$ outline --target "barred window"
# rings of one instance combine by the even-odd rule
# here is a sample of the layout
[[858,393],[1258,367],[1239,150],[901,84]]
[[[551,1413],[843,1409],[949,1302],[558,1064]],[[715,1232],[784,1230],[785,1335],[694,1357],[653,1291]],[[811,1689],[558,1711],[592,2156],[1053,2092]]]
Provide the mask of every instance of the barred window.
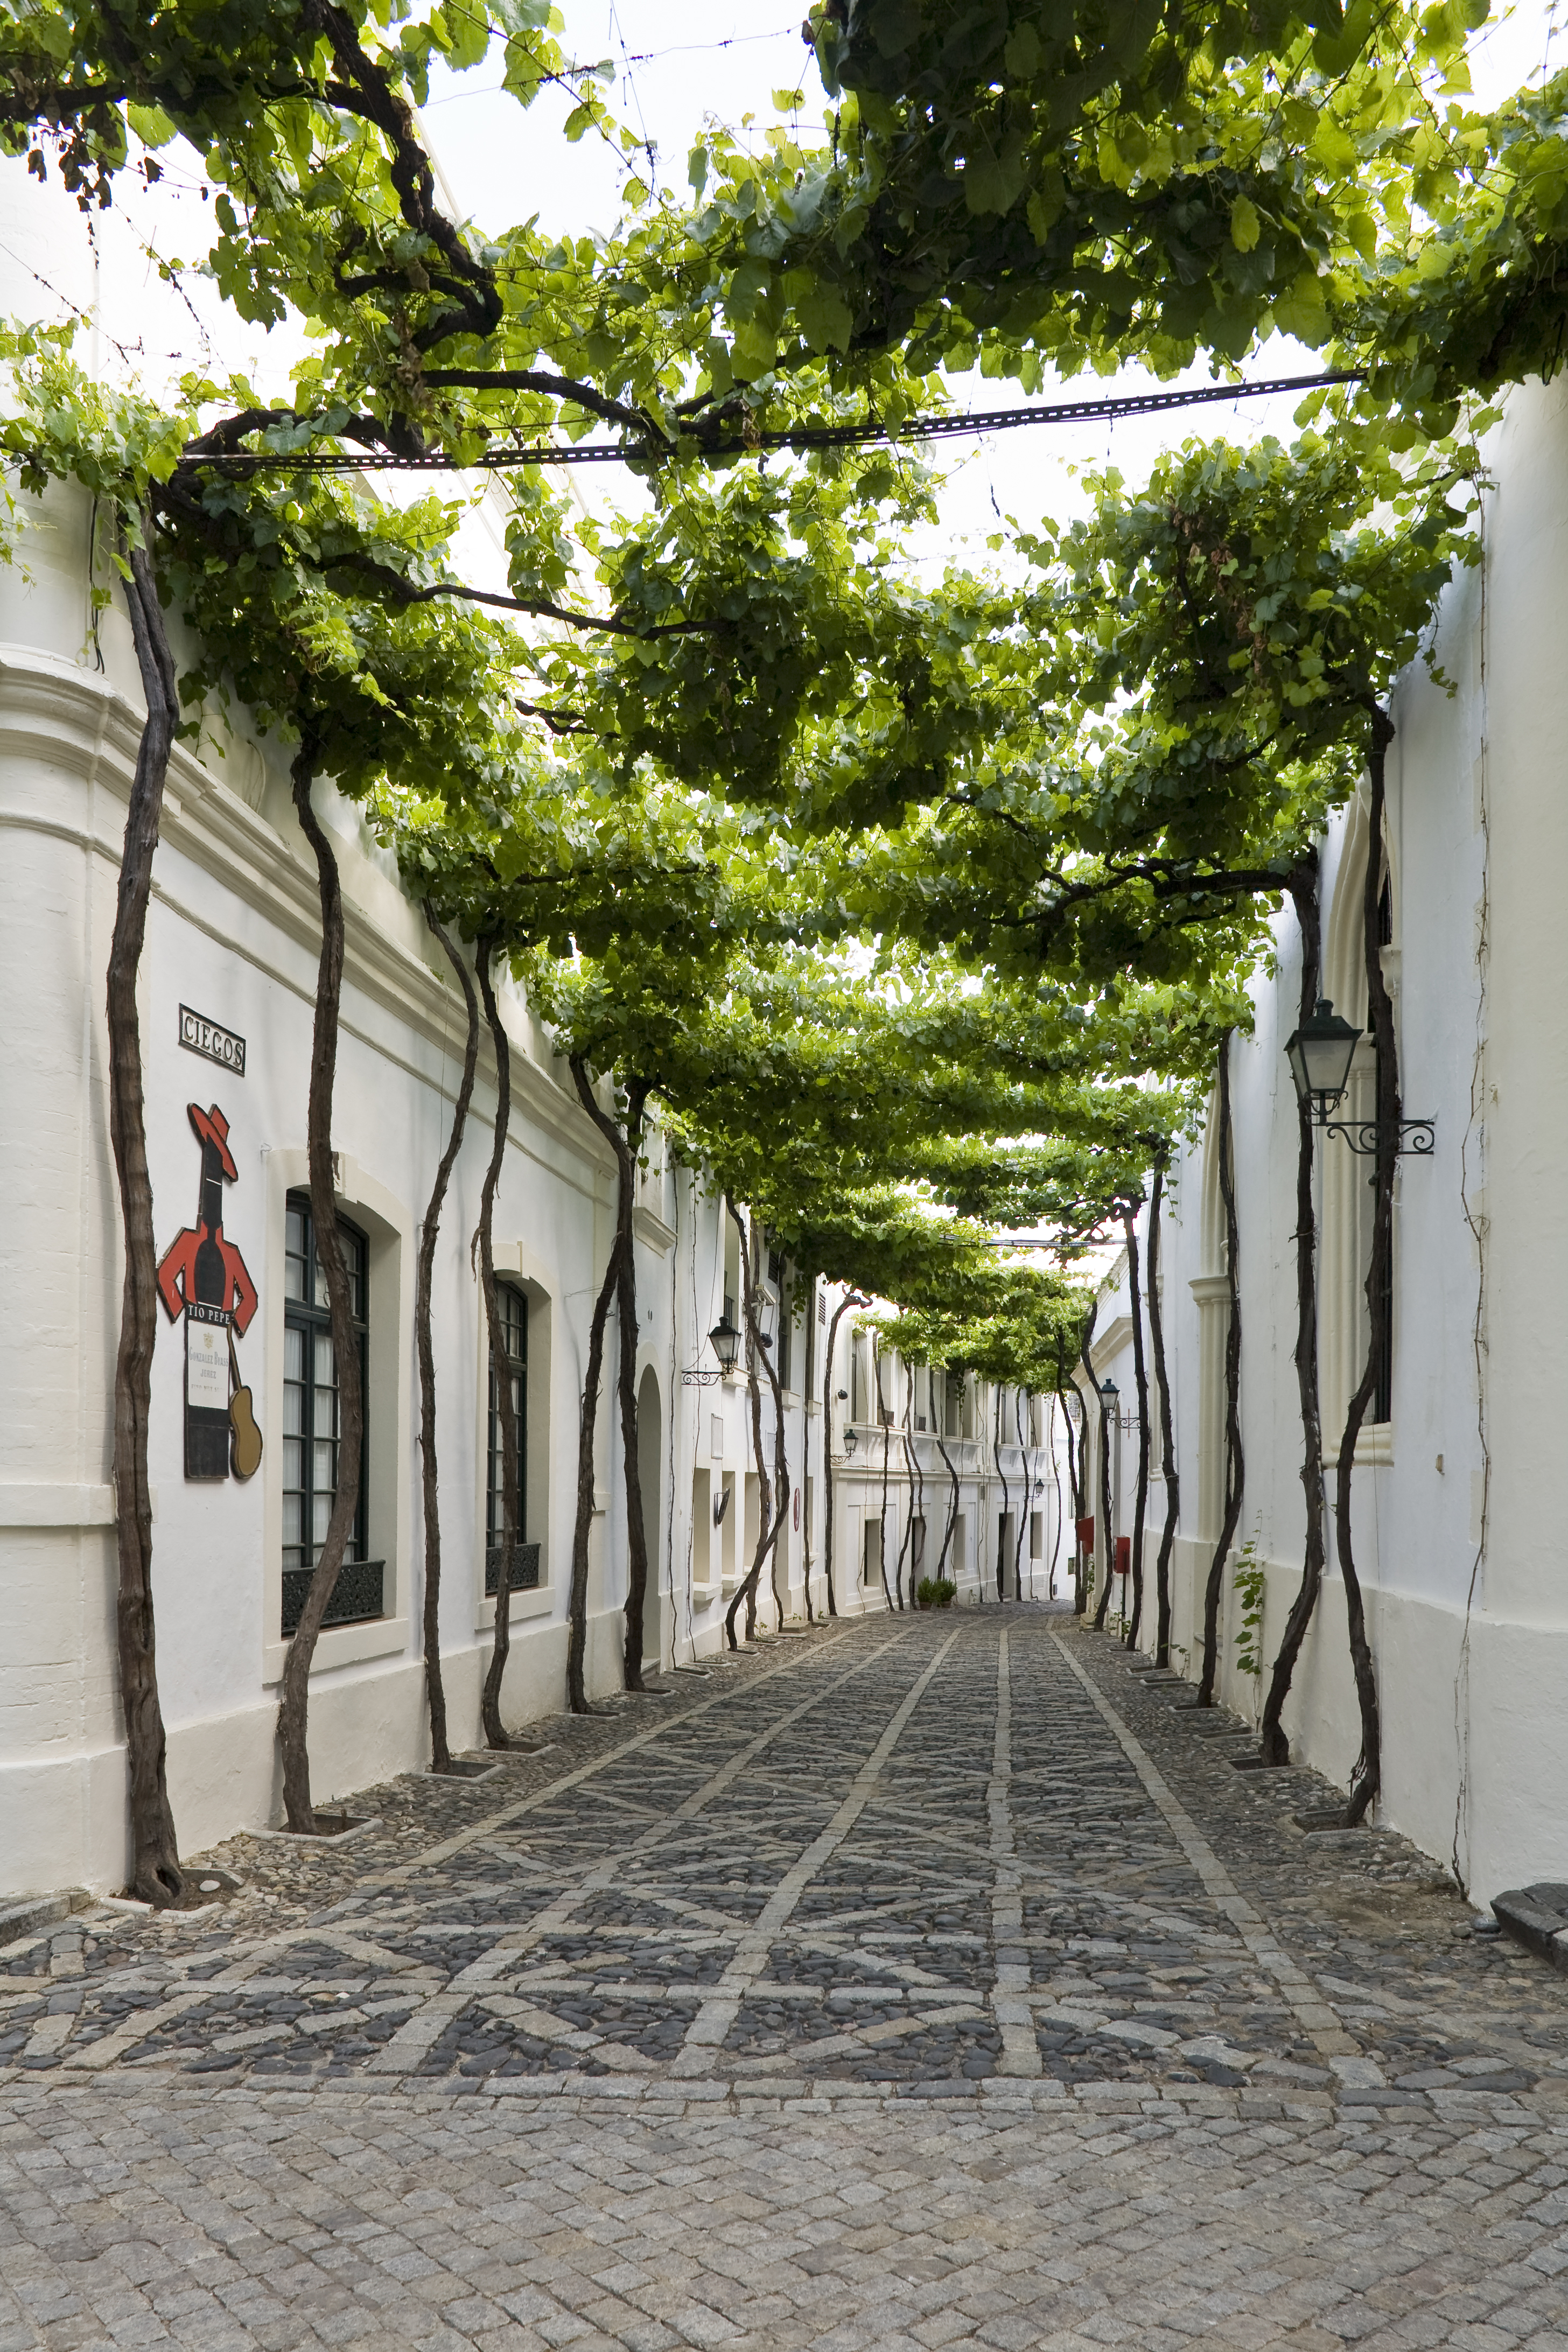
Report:
[[[325,1275],[318,1261],[310,1195],[290,1192],[286,1203],[282,1495],[283,1633],[295,1630],[328,1528],[337,1491],[340,1426],[340,1391]],[[383,1614],[380,1564],[364,1561],[369,1445],[362,1439],[356,1507],[340,1578],[323,1622],[340,1624]],[[363,1392],[368,1365],[368,1246],[363,1232],[340,1216],[339,1231],[349,1276],[351,1303]]]
[[[526,1516],[528,1304],[525,1293],[515,1284],[500,1280],[497,1286],[500,1348],[510,1385],[517,1433],[517,1479],[514,1500],[514,1554],[510,1582],[511,1590],[531,1589],[539,1583],[539,1547],[525,1543]],[[489,1367],[486,1504],[486,1591],[492,1595],[499,1590],[504,1525],[503,1450],[496,1348],[492,1345]]]

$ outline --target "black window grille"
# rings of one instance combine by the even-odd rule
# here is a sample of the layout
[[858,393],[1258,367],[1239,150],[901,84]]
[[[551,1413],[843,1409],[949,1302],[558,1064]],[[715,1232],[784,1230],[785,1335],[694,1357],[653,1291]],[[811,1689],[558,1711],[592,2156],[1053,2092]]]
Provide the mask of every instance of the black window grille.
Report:
[[777,1313],[778,1333],[777,1348],[778,1351],[777,1370],[781,1389],[787,1391],[791,1389],[794,1301],[789,1289],[780,1286]]
[[[287,1637],[297,1629],[337,1493],[340,1392],[325,1275],[318,1262],[309,1193],[290,1192],[286,1206],[283,1440],[282,1632]],[[384,1563],[365,1559],[368,1443],[362,1439],[356,1511],[339,1577],[322,1622],[327,1625],[361,1622],[384,1615]],[[368,1362],[368,1245],[364,1234],[342,1216],[337,1220],[349,1276],[352,1311],[360,1359],[362,1394],[366,1392]]]
[[[537,1588],[540,1578],[540,1546],[522,1541],[526,1524],[528,1301],[519,1286],[503,1281],[497,1285],[501,1344],[517,1428],[517,1478],[514,1525],[516,1543],[509,1582],[511,1591]],[[492,1345],[489,1370],[485,1589],[492,1596],[500,1590],[503,1533],[503,1452],[496,1348]]]

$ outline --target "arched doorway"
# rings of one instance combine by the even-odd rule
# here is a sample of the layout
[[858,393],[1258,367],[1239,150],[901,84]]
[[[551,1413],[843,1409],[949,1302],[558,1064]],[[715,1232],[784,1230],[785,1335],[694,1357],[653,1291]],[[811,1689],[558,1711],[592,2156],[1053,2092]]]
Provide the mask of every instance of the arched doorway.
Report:
[[637,1394],[637,1450],[647,1569],[644,1614],[644,1664],[657,1666],[668,1646],[664,1618],[666,1580],[663,1570],[662,1408],[658,1381],[651,1365],[643,1373]]

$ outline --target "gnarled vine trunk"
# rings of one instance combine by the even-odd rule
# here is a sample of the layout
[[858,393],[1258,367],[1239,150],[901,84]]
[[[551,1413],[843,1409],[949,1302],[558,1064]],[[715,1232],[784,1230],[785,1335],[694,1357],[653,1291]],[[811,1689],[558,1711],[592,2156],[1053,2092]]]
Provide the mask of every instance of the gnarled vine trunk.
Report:
[[[1099,1297],[1091,1298],[1080,1339],[1079,1357],[1085,1379],[1083,1420],[1079,1440],[1079,1503],[1089,1500],[1089,1401],[1097,1391],[1090,1353],[1093,1334],[1098,1317]],[[1082,1575],[1075,1590],[1076,1614],[1082,1615],[1087,1612],[1093,1571],[1093,1544]],[[1080,1509],[1079,1517],[1089,1516]]]
[[1026,1442],[1026,1391],[1020,1387],[1015,1391],[1016,1429],[1019,1444],[1022,1482],[1022,1496],[1016,1533],[1014,1553],[1015,1599],[1022,1600],[1022,1558],[1030,1505],[1032,1482],[1029,1460],[1029,1449]]
[[[807,1358],[805,1387],[803,1392],[803,1454],[802,1475],[803,1593],[807,1626],[815,1626],[816,1621],[811,1587],[813,1569],[811,1522],[809,1501],[809,1388],[811,1345],[816,1327],[816,1277],[813,1275],[808,1286],[806,1307]],[[826,1431],[823,1448],[826,1454]]]
[[1106,1566],[1103,1588],[1099,1596],[1094,1619],[1094,1629],[1103,1632],[1115,1577],[1115,1538],[1112,1520],[1111,1494],[1111,1449],[1110,1414],[1105,1400],[1100,1396],[1099,1445],[1100,1491],[1099,1500],[1101,1527],[1101,1541]]
[[590,1317],[588,1348],[579,1413],[578,1467],[568,1612],[567,1695],[570,1711],[581,1715],[591,1712],[585,1687],[585,1655],[589,1559],[595,1491],[595,1444],[598,1401],[602,1379],[605,1326],[619,1278],[619,1250],[613,1244]]
[[315,1004],[307,1129],[310,1195],[317,1264],[326,1279],[338,1391],[336,1482],[328,1528],[285,1664],[279,1717],[286,1821],[291,1832],[310,1834],[316,1828],[310,1792],[308,1746],[309,1675],[317,1638],[341,1570],[357,1513],[363,1428],[363,1401],[361,1354],[354,1327],[349,1271],[337,1214],[331,1136],[344,945],[344,918],[337,859],[310,801],[317,745],[307,734],[292,763],[292,802],[317,865],[322,929]]
[[[629,1440],[626,1415],[626,1357],[628,1327],[635,1371],[636,1313],[635,1276],[628,1280],[626,1263],[632,1249],[632,1157],[616,1123],[605,1116],[595,1097],[584,1057],[573,1055],[568,1063],[581,1106],[611,1145],[618,1167],[616,1223],[602,1281],[590,1318],[589,1345],[580,1411],[577,1496],[574,1520],[567,1665],[568,1705],[574,1713],[590,1712],[585,1685],[587,1586],[595,1482],[594,1454],[606,1324],[611,1299],[617,1299],[620,1339],[617,1381],[622,1411],[624,1456],[633,1466],[626,1472],[626,1498],[637,1497],[636,1529],[628,1529],[628,1541],[642,1547],[643,1582],[638,1591],[637,1682],[627,1687],[641,1687],[642,1604],[646,1591],[646,1538],[641,1508],[640,1471],[637,1457],[635,1391],[632,1395]],[[636,1128],[638,1134],[648,1087],[639,1080]],[[628,1596],[628,1655],[631,1631]]]
[[439,1160],[421,1229],[416,1270],[415,1323],[421,1404],[420,1442],[424,1535],[423,1642],[434,1769],[445,1772],[451,1764],[439,1640],[439,1608],[442,1566],[437,1439],[437,1396],[432,1333],[432,1294],[434,1258],[441,1215],[452,1170],[461,1147],[475,1082],[479,1045],[479,1007],[473,982],[458,950],[426,902],[426,919],[457,976],[464,996],[467,1017],[464,1061],[447,1142]]
[[1351,1488],[1357,1439],[1384,1370],[1387,1329],[1382,1308],[1391,1267],[1393,1199],[1401,1108],[1393,1007],[1383,970],[1379,915],[1383,877],[1386,751],[1394,730],[1383,709],[1373,707],[1370,760],[1369,846],[1363,899],[1363,942],[1371,1031],[1374,1044],[1376,1140],[1372,1248],[1365,1286],[1369,1315],[1368,1353],[1361,1379],[1352,1398],[1336,1465],[1335,1525],[1337,1559],[1345,1587],[1348,1633],[1361,1721],[1362,1745],[1352,1775],[1345,1818],[1347,1826],[1357,1826],[1379,1794],[1381,1784],[1381,1733],[1379,1703],[1360,1579],[1354,1562]]
[[[872,1334],[872,1360],[879,1433],[881,1440],[882,1464],[879,1529],[879,1568],[884,1596],[890,1613],[894,1605],[886,1573],[886,1528],[889,1468],[890,1435],[887,1422],[887,1411],[882,1383],[881,1353],[874,1328]],[[902,1601],[900,1593],[899,1608],[901,1612]]]
[[1122,1219],[1128,1252],[1130,1305],[1131,1312],[1135,1388],[1138,1414],[1138,1461],[1133,1529],[1131,1556],[1132,1599],[1131,1618],[1124,1635],[1124,1644],[1129,1650],[1135,1649],[1142,1622],[1143,1590],[1142,1548],[1150,1470],[1150,1430],[1142,1326],[1142,1301],[1140,1280],[1140,1256],[1133,1210],[1127,1209]]
[[[914,1512],[912,1507],[906,1513],[905,1525],[896,1565],[895,1583],[901,1594],[906,1557],[910,1561],[910,1590],[911,1609],[915,1604],[915,1581],[912,1551]],[[900,1438],[910,1496],[914,1493],[915,1460],[910,1423],[912,1408],[912,1376],[910,1400],[906,1404],[904,1422]]]
[[[774,1412],[773,1442],[773,1485],[777,1506],[769,1573],[779,1622],[778,1630],[782,1633],[785,1620],[784,1599],[779,1589],[778,1571],[780,1554],[785,1550],[784,1537],[793,1490],[787,1461],[787,1431],[784,1409],[782,1386],[773,1352],[764,1349],[763,1360],[768,1374]],[[784,1303],[782,1286],[778,1311],[782,1328]]]
[[1160,1246],[1165,1156],[1163,1150],[1155,1158],[1150,1199],[1149,1243],[1146,1272],[1149,1320],[1159,1408],[1165,1511],[1156,1567],[1156,1622],[1155,1664],[1162,1667],[1168,1665],[1171,1625],[1171,1565],[1179,1515],[1179,1471],[1173,1438],[1173,1417],[1165,1351],[1160,1287]]
[[[911,1435],[906,1439],[906,1450],[910,1459],[911,1482],[910,1492],[914,1499],[910,1517],[910,1577],[911,1595],[918,1595],[918,1585],[921,1579],[916,1569],[924,1571],[928,1551],[924,1503],[923,1469],[918,1449]],[[921,1556],[918,1564],[914,1559],[912,1528],[917,1517],[921,1528]],[[910,1408],[912,1412],[914,1381],[912,1370],[910,1375]]]
[[153,1527],[148,1461],[152,1365],[157,1329],[156,1256],[136,991],[166,778],[178,710],[177,681],[149,553],[142,547],[126,549],[126,597],[147,709],[127,814],[106,987],[111,1145],[119,1190],[125,1251],[121,1326],[114,1380],[113,1468],[116,1502],[118,1664],[127,1751],[132,1896],[161,1906],[177,1899],[184,1888],[166,1780],[166,1742],[158,1684],[152,1576]]
[[503,1167],[510,1121],[510,1045],[493,992],[491,964],[498,942],[493,934],[479,940],[476,961],[479,987],[496,1058],[498,1098],[490,1156],[482,1188],[479,1223],[475,1236],[489,1342],[490,1374],[494,1383],[501,1439],[502,1500],[500,1557],[497,1580],[491,1654],[481,1693],[481,1721],[488,1748],[506,1751],[513,1743],[501,1720],[500,1692],[510,1652],[510,1618],[513,1557],[521,1533],[516,1524],[519,1455],[518,1433],[493,1262],[493,1216],[495,1198]]
[[[763,1448],[760,1384],[757,1378],[757,1360],[761,1352],[756,1307],[756,1281],[752,1245],[755,1238],[755,1218],[751,1237],[730,1193],[725,1192],[725,1208],[739,1234],[744,1320],[748,1347],[749,1404],[753,1454],[759,1485],[759,1526],[755,1551],[746,1577],[734,1594],[725,1618],[725,1634],[731,1651],[739,1647],[735,1633],[736,1618],[743,1603],[747,1612],[746,1638],[752,1640],[755,1625],[755,1597],[763,1570],[777,1533],[773,1512],[773,1492]],[[770,1361],[768,1369],[778,1408],[776,1376]]]
[[998,1602],[1005,1599],[1005,1533],[1010,1500],[1010,1488],[1002,1457],[1002,1422],[1005,1384],[999,1381],[996,1388],[994,1419],[994,1455],[1002,1489],[1002,1510],[998,1524],[996,1564],[996,1587]]
[[650,1081],[640,1077],[627,1080],[625,1128],[602,1111],[580,1056],[570,1063],[581,1103],[611,1147],[617,1167],[616,1229],[613,1254],[616,1258],[618,1336],[617,1388],[622,1435],[623,1481],[627,1523],[628,1579],[623,1664],[624,1686],[628,1690],[642,1690],[647,1567],[647,1530],[640,1476],[636,1370],[638,1319],[633,1220],[636,1173]]
[[[1291,1606],[1271,1675],[1260,1724],[1260,1756],[1267,1766],[1284,1766],[1289,1761],[1289,1743],[1282,1727],[1282,1711],[1321,1587],[1325,1555],[1322,1447],[1319,1393],[1314,1209],[1312,1191],[1313,1129],[1310,1105],[1298,1103],[1296,1266],[1298,1315],[1295,1353],[1302,1436],[1301,1476],[1306,1512],[1302,1580]],[[1321,983],[1321,923],[1316,853],[1293,877],[1291,893],[1301,938],[1300,1019],[1309,1019],[1316,1005]]]
[[931,1390],[931,1421],[938,1449],[950,1477],[951,1492],[948,1514],[936,1570],[936,1580],[944,1580],[947,1562],[956,1529],[960,1502],[960,1485],[958,1473],[948,1451],[941,1423],[945,1415],[945,1383],[942,1412],[938,1412],[934,1379]]
[[1202,1670],[1196,1702],[1202,1706],[1214,1706],[1218,1657],[1218,1622],[1224,1574],[1239,1520],[1244,1491],[1245,1467],[1239,1423],[1239,1379],[1242,1339],[1238,1280],[1238,1232],[1232,1159],[1232,1124],[1229,1061],[1231,1033],[1226,1031],[1218,1052],[1219,1128],[1217,1176],[1226,1219],[1226,1246],[1228,1307],[1225,1360],[1226,1381],[1225,1460],[1222,1525],[1205,1589]]
[[1062,1403],[1068,1444],[1068,1486],[1075,1525],[1072,1551],[1073,1613],[1082,1615],[1087,1601],[1082,1544],[1079,1538],[1077,1522],[1086,1516],[1087,1433],[1087,1412],[1077,1429],[1074,1425],[1072,1395],[1065,1382],[1065,1366],[1057,1389]]
[[1047,1599],[1055,1599],[1055,1582],[1061,1548],[1062,1507],[1062,1489],[1059,1457],[1055,1442],[1055,1418],[1058,1399],[1053,1392],[1047,1421],[1047,1447],[1051,1468],[1054,1517],[1053,1541],[1047,1580]]
[[837,1617],[833,1570],[834,1514],[831,1430],[837,1338],[841,1320],[851,1307],[867,1303],[859,1294],[850,1291],[837,1305],[829,1324],[825,1356],[823,1402],[823,1454],[825,1519],[824,1529],[824,1564],[828,1617]]

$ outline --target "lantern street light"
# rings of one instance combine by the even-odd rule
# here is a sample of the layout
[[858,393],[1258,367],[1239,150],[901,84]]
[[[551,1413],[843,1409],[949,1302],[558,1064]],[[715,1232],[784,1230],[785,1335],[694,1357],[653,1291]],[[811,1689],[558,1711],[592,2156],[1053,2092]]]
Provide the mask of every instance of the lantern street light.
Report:
[[722,1371],[729,1372],[734,1369],[742,1335],[739,1328],[731,1322],[727,1308],[720,1321],[710,1331],[709,1337]]
[[719,1365],[718,1370],[703,1367],[683,1370],[680,1377],[684,1387],[709,1387],[733,1370],[742,1334],[731,1320],[727,1309],[720,1321],[708,1335]]
[[[1311,1124],[1326,1133],[1340,1135],[1361,1156],[1375,1156],[1379,1148],[1379,1120],[1338,1120],[1330,1116],[1345,1095],[1354,1053],[1362,1033],[1334,1012],[1331,1000],[1319,998],[1313,1015],[1300,1024],[1285,1046],[1299,1102],[1309,1110]],[[1435,1149],[1435,1116],[1398,1121],[1394,1151],[1430,1157]]]
[[[1120,1390],[1108,1374],[1099,1390],[1102,1411],[1102,1433],[1108,1422],[1114,1433],[1110,1440],[1111,1456],[1106,1484],[1110,1491],[1109,1523],[1104,1529],[1106,1575],[1109,1581],[1116,1573],[1117,1542],[1121,1491],[1121,1419],[1119,1409]],[[1126,1589],[1124,1580],[1122,1606],[1125,1614]]]
[[1361,1033],[1334,1011],[1331,1000],[1319,998],[1314,1013],[1300,1024],[1285,1045],[1299,1100],[1309,1105],[1316,1125],[1326,1125],[1331,1111],[1337,1106],[1348,1085],[1351,1065]]

